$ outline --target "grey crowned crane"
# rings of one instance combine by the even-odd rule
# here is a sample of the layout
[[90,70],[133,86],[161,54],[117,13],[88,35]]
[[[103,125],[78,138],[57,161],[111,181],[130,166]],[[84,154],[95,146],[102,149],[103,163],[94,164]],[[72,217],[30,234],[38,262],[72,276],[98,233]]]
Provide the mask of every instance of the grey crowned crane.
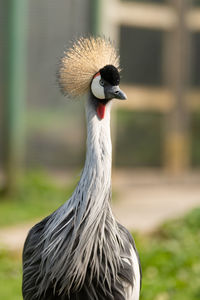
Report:
[[141,278],[139,258],[132,237],[128,231],[115,220],[111,208],[111,172],[112,150],[110,131],[110,112],[112,99],[126,99],[126,95],[119,88],[120,77],[119,72],[119,58],[112,43],[107,39],[99,37],[95,38],[90,38],[82,38],[75,42],[73,46],[65,52],[60,64],[59,75],[59,82],[63,92],[72,97],[79,97],[88,91],[89,96],[85,104],[87,124],[87,149],[85,165],[80,179],[70,199],[55,211],[33,227],[30,231],[25,242],[23,253],[23,299],[28,300],[69,300],[82,300],[86,299],[95,300],[139,300]]

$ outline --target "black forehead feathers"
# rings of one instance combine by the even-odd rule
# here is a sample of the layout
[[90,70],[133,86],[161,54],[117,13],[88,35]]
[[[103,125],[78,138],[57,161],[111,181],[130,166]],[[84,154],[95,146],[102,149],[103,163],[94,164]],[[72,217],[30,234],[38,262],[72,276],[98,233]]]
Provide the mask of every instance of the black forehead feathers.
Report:
[[108,65],[104,66],[101,70],[100,68],[100,74],[103,79],[109,83],[114,86],[117,85],[119,85],[120,81],[120,76],[118,71],[117,68],[112,65]]

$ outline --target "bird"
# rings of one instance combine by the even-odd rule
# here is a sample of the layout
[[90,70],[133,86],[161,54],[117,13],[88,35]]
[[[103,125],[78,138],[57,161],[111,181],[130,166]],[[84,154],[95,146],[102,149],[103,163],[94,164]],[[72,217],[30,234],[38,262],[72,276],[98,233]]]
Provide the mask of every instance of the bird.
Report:
[[112,190],[111,185],[112,149],[110,127],[110,117],[111,107],[114,100],[126,100],[126,94],[119,88],[120,76],[119,55],[113,42],[108,38],[99,36],[95,37],[81,37],[73,42],[60,59],[58,74],[58,80],[61,90],[68,98],[84,100],[87,128],[86,157],[84,166],[78,183],[70,198],[55,211],[31,228],[24,243],[23,254],[23,276],[22,291],[24,300],[125,300],[138,300],[140,296],[141,282],[141,267],[139,257],[134,240],[128,230],[117,221],[111,209]]

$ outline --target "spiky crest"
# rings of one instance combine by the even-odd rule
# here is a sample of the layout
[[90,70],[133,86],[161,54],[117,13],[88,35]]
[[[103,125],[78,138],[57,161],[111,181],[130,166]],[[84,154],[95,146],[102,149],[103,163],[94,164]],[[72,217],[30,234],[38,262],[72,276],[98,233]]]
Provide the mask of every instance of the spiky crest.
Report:
[[59,83],[63,92],[67,95],[71,97],[78,97],[83,94],[89,89],[91,81],[94,75],[102,68],[107,65],[112,65],[119,70],[119,57],[111,41],[105,38],[99,37],[95,38],[91,37],[89,38],[81,38],[75,42],[71,48],[64,52],[64,56],[62,57],[59,72]]

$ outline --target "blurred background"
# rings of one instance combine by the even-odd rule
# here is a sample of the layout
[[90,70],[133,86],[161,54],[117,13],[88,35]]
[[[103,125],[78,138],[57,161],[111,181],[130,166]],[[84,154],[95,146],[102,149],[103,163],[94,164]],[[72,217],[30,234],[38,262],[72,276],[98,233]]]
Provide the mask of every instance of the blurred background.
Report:
[[21,299],[21,252],[27,231],[34,223],[53,211],[69,197],[78,179],[84,163],[86,134],[85,130],[84,107],[81,102],[70,101],[60,94],[56,79],[59,59],[72,40],[83,35],[104,35],[111,38],[119,49],[122,71],[122,88],[128,96],[128,101],[113,104],[112,119],[113,163],[113,209],[116,217],[134,233],[141,257],[144,278],[141,300],[187,300],[200,299],[200,197],[200,55],[200,0],[194,0],[76,0],[28,0],[0,0],[0,190],[0,299]]

